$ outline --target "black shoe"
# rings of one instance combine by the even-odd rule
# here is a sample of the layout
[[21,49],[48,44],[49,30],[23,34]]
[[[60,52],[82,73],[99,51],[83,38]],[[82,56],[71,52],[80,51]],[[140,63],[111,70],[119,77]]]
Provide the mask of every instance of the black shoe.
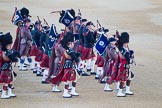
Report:
[[26,66],[25,63],[23,67],[27,67],[27,64]]
[[100,77],[95,77],[96,80],[100,79],[98,78]]
[[2,92],[2,89],[0,89],[0,92]]
[[24,63],[24,64],[26,67],[31,65],[29,64]]
[[63,92],[61,90],[59,91],[53,91],[51,92],[58,93]]
[[80,75],[85,76],[90,76],[90,75],[84,72]]
[[42,69],[41,72],[44,72],[45,69]]
[[36,76],[44,76],[41,74],[36,74]]
[[126,95],[122,96],[116,96],[119,97],[126,97]]
[[27,71],[29,69],[19,69],[19,71]]
[[33,71],[33,74],[37,73],[37,71]]
[[63,95],[63,98],[72,98],[72,94],[70,97],[64,97]]
[[134,95],[134,93],[124,93],[127,95]]
[[82,71],[77,70],[78,74],[81,75]]
[[91,75],[96,75],[96,72],[91,72]]
[[40,83],[45,84],[49,84],[49,82],[43,81]]
[[87,72],[91,72],[91,69],[87,69]]
[[100,81],[101,84],[105,84],[107,82],[105,81]]
[[113,90],[104,90],[104,92],[113,92]]
[[[28,66],[24,64],[23,68],[24,67],[26,67]],[[20,67],[19,65],[18,67]]]

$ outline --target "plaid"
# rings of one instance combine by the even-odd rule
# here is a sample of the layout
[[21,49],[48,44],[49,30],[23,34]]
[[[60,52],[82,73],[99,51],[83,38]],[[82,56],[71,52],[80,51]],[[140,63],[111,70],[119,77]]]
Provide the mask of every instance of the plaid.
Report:
[[127,63],[126,59],[120,58],[120,66],[118,70],[118,74],[116,80],[119,81],[127,81],[128,79],[128,69],[125,67]]
[[92,48],[89,48],[83,47],[82,52],[81,59],[84,60],[90,59],[94,57],[95,57],[95,55]]
[[11,70],[7,69],[8,70],[2,70],[0,74],[0,83],[8,83],[8,84],[12,82],[13,80],[13,79],[12,75]]
[[39,49],[34,45],[32,45],[30,51],[30,56],[36,56],[37,53]]
[[43,54],[43,56],[40,66],[43,67],[49,68],[49,56],[47,54]]
[[38,50],[37,54],[36,55],[35,61],[37,62],[41,62],[43,55],[43,51],[42,50]]

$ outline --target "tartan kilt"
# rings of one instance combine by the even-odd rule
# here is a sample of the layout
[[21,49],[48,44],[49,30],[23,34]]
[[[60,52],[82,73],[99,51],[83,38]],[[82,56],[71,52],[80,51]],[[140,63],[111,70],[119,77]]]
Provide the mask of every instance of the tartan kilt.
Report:
[[104,65],[104,60],[103,56],[98,55],[96,60],[95,65],[97,65],[97,67],[103,67]]
[[49,68],[49,56],[47,54],[43,54],[43,56],[40,66],[43,67]]
[[121,63],[121,65],[118,71],[118,74],[116,78],[117,81],[127,81],[128,79],[128,69],[125,68],[123,63],[122,65]]
[[38,50],[38,52],[36,54],[35,61],[37,62],[41,62],[41,61],[43,57],[43,51],[42,50]]
[[78,52],[82,54],[84,46],[83,45],[79,45],[77,49],[77,53]]
[[73,81],[76,79],[76,75],[75,71],[71,68],[66,69],[62,70],[64,71],[64,74],[62,78],[62,82]]
[[106,76],[110,76],[111,75],[113,70],[111,69],[113,69],[114,61],[113,62],[109,62],[109,67],[106,74],[108,75]]
[[12,75],[11,70],[7,69],[8,70],[2,70],[0,74],[0,83],[7,83],[8,84],[12,82],[13,80],[13,79]]
[[112,72],[109,73],[111,73],[108,80],[107,81],[108,84],[112,84],[115,80],[116,82],[116,80],[118,73],[118,68],[116,63],[114,63],[114,65],[112,67]]
[[95,55],[93,51],[93,48],[89,48],[83,47],[82,52],[81,59],[83,60],[87,60],[92,58],[96,56]]
[[39,49],[34,45],[32,45],[31,48],[30,52],[30,56],[36,56],[37,53]]
[[62,81],[63,82],[71,81],[75,81],[76,77],[76,75],[75,70],[74,72],[72,68],[67,69],[63,69],[62,67],[61,71],[57,74],[57,76],[51,79],[51,83],[54,84],[58,84]]
[[53,84],[60,84],[63,76],[64,74],[64,72],[62,70],[61,68],[61,70],[57,75],[57,76],[50,79],[50,82]]

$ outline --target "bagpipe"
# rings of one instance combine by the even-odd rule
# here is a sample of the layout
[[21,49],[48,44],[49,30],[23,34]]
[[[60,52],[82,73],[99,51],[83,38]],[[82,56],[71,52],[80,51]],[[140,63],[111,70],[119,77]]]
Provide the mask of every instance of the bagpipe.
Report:
[[18,51],[14,50],[7,50],[6,49],[5,54],[10,60],[10,62],[17,62],[18,61],[18,57],[20,57],[20,53]]
[[2,71],[9,70],[11,71],[11,74],[14,82],[15,79],[16,81],[17,73],[13,71],[12,66],[12,62],[8,62],[10,63],[4,63],[0,69],[0,75]]
[[130,64],[132,64],[136,65],[134,52],[133,50],[129,50],[130,58]]
[[20,57],[20,53],[14,50],[6,50],[5,53],[5,55],[9,58],[10,62],[6,63],[4,63],[0,69],[1,71],[6,70],[11,70],[11,73],[12,75],[14,81],[16,79],[14,78],[18,75],[13,71],[12,67],[12,63],[15,62],[17,62],[19,57]]
[[[129,53],[130,57],[129,55],[130,59],[130,64],[134,64],[136,66],[135,58],[134,53],[134,51],[133,50],[129,50]],[[133,80],[135,75],[134,74],[131,70],[132,69],[128,68],[128,78],[129,80]]]

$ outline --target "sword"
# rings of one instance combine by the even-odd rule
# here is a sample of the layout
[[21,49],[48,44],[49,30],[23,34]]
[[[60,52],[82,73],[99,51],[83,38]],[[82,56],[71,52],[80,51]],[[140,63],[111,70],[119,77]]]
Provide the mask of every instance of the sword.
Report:
[[17,9],[17,7],[15,7],[15,10],[12,17],[11,21],[13,24],[14,20],[14,17],[16,13]]
[[53,11],[49,14],[57,13],[60,13],[62,11]]

